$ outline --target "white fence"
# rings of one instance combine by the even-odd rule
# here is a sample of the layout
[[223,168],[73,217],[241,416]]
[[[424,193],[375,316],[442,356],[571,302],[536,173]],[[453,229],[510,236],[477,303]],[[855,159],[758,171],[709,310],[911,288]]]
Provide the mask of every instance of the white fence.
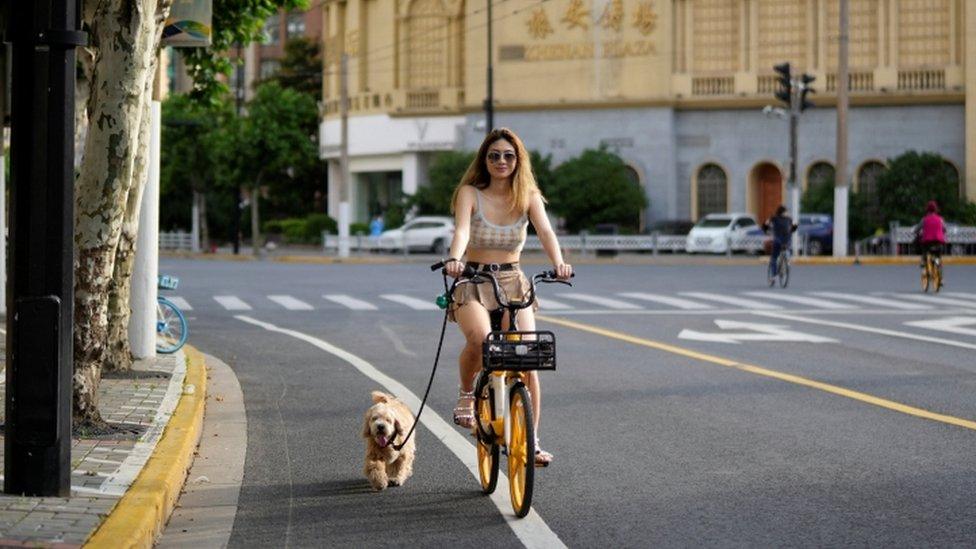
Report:
[[174,232],[159,232],[159,249],[163,250],[178,251],[182,250],[189,251],[193,250],[193,244],[192,233],[181,231]]

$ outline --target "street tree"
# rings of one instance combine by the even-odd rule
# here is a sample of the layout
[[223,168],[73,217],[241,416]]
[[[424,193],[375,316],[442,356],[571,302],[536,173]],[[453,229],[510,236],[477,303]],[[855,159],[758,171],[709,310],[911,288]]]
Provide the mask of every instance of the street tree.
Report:
[[597,224],[613,223],[636,230],[640,212],[649,203],[642,189],[629,178],[626,165],[620,157],[604,148],[584,150],[582,154],[567,161],[555,168],[547,196],[551,210],[566,220],[566,228],[571,231],[594,228]]
[[252,215],[251,232],[252,242],[257,246],[260,242],[258,201],[264,195],[276,202],[279,212],[284,206],[306,208],[311,202],[314,189],[316,168],[320,165],[315,137],[315,125],[317,121],[317,107],[311,96],[291,89],[284,89],[274,81],[259,85],[254,98],[247,104],[248,116],[234,120],[224,126],[219,138],[215,143],[215,152],[220,168],[217,173],[224,186],[228,188],[239,185],[248,187]]
[[878,222],[885,223],[897,221],[903,224],[915,224],[925,212],[926,203],[931,200],[937,201],[943,216],[951,220],[968,221],[972,208],[960,194],[958,173],[937,153],[909,151],[889,159],[886,168],[877,180],[877,198],[881,218]]
[[444,151],[435,156],[428,172],[429,183],[425,185],[420,185],[412,196],[408,198],[408,206],[420,215],[450,215],[451,207],[451,200],[453,193],[465,171],[475,157],[475,152],[451,151]]
[[[75,231],[76,260],[74,310],[74,336],[73,417],[76,425],[102,426],[97,399],[102,370],[109,359],[109,325],[127,326],[129,315],[128,299],[138,215],[146,173],[150,129],[152,92],[163,25],[174,0],[87,0],[83,6],[83,22],[89,33],[89,44],[81,62],[88,84],[87,118],[89,127],[84,139],[84,155],[76,182]],[[302,0],[214,0],[214,31],[222,39],[198,55],[215,59],[231,40],[248,41],[258,34],[263,20],[280,7],[296,7]]]
[[284,47],[284,56],[281,60],[279,69],[267,80],[277,82],[281,87],[292,89],[305,93],[317,100],[321,97],[322,87],[322,61],[318,43],[303,37],[296,37],[288,40]]

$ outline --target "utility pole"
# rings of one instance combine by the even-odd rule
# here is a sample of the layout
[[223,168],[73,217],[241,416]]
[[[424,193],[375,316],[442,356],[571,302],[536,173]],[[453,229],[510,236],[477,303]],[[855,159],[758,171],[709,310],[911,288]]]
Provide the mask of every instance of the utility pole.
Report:
[[70,493],[70,461],[73,357],[72,340],[73,305],[74,125],[76,47],[86,45],[86,34],[80,30],[80,0],[37,0],[28,2],[10,2],[12,13],[9,29],[13,44],[12,145],[12,216],[10,228],[11,255],[10,300],[7,313],[4,491],[9,494],[68,497]]
[[338,253],[340,257],[350,257],[350,245],[349,238],[351,210],[350,203],[350,177],[348,159],[348,55],[344,52],[341,57],[340,76],[340,104],[341,126],[340,162],[339,205],[339,217],[338,222],[339,244]]
[[[789,126],[789,169],[788,178],[789,210],[795,222],[799,223],[800,209],[800,192],[797,177],[798,149],[798,124],[800,116],[805,109],[815,106],[806,97],[808,93],[816,92],[810,85],[816,78],[806,73],[795,77],[791,71],[791,66],[788,61],[773,67],[779,75],[780,88],[775,92],[775,97],[788,106]],[[791,244],[794,250],[799,250],[799,233],[793,232]]]
[[[6,191],[7,187],[6,176],[6,157],[3,147],[6,142],[6,132],[7,118],[9,114],[9,97],[7,93],[9,80],[8,67],[9,69],[8,56],[9,48],[4,41],[0,38],[0,235],[5,235],[8,222],[6,211]],[[7,271],[7,238],[0,238],[0,315],[6,315],[7,309],[7,295],[6,291]],[[0,21],[0,26],[4,25],[7,21]],[[4,28],[0,28],[0,33],[4,32]],[[8,13],[3,14],[9,18]]]
[[[236,84],[235,88],[236,110],[236,115],[239,120],[242,116],[244,95],[244,61],[242,53],[242,46],[241,42],[237,42],[236,47],[238,64],[236,68]],[[243,205],[243,200],[240,183],[236,187],[235,203],[236,207],[234,221],[233,253],[236,255],[240,253],[241,237],[241,218]]]
[[848,248],[848,212],[849,208],[848,161],[848,152],[847,148],[848,132],[847,125],[849,80],[848,57],[849,0],[840,0],[839,45],[839,52],[837,82],[837,124],[836,157],[833,222],[834,226],[832,249],[834,257],[846,257]]
[[494,129],[493,85],[493,56],[492,52],[493,48],[493,29],[492,0],[486,0],[487,4],[487,72],[486,76],[487,86],[487,96],[484,103],[484,108],[486,117],[485,122],[485,129],[486,135]]

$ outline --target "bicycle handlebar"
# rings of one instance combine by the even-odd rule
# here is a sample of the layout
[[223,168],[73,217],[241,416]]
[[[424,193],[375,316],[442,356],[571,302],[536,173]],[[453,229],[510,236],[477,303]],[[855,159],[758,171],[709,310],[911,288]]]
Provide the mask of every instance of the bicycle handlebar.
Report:
[[[572,286],[571,282],[558,278],[554,270],[544,271],[531,277],[529,299],[513,304],[507,298],[502,300],[500,286],[492,271],[477,271],[466,265],[461,276],[455,279],[446,293],[451,297],[456,287],[462,284],[471,283],[475,284],[491,282],[493,291],[500,308],[514,310],[529,308],[535,301],[536,286],[537,282],[548,283],[559,283]],[[432,271],[441,270],[446,277],[445,262],[441,261],[430,267]],[[570,274],[571,278],[575,277],[575,272]]]

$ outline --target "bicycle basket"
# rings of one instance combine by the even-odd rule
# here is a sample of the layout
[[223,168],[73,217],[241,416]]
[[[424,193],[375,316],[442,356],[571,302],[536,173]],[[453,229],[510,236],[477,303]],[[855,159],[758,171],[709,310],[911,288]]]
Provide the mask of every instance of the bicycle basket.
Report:
[[160,275],[158,278],[158,288],[166,290],[176,290],[178,286],[179,282],[179,278],[174,276],[166,275]]
[[551,331],[536,331],[502,332],[496,331],[490,333],[483,344],[483,366],[486,371],[505,370],[523,371],[536,370],[556,370],[556,360],[555,337]]

